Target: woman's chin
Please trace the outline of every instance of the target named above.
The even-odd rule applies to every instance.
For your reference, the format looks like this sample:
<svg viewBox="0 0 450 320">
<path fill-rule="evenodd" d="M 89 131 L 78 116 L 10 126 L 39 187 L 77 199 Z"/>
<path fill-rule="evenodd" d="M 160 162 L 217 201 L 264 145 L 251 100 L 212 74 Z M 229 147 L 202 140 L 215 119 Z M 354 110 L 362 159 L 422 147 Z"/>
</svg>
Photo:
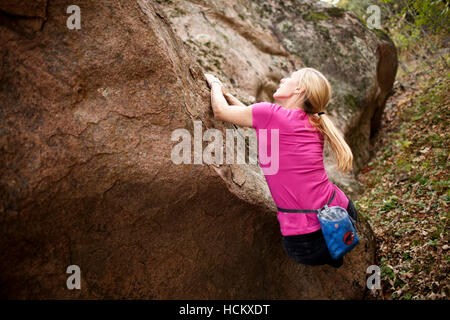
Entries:
<svg viewBox="0 0 450 320">
<path fill-rule="evenodd" d="M 276 100 L 280 101 L 281 96 L 277 94 L 277 93 L 276 91 L 273 95 L 273 98 Z"/>
</svg>

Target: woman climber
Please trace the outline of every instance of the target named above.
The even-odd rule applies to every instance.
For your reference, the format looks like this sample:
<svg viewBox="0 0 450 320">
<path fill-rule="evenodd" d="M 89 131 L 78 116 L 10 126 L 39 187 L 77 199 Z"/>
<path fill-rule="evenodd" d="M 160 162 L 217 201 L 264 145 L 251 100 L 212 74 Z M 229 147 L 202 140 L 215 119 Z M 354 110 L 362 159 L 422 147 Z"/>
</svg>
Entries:
<svg viewBox="0 0 450 320">
<path fill-rule="evenodd" d="M 346 194 L 330 181 L 323 163 L 323 153 L 324 141 L 328 142 L 336 157 L 338 170 L 345 172 L 352 170 L 353 162 L 352 151 L 325 111 L 331 97 L 331 85 L 322 73 L 312 68 L 301 68 L 280 81 L 280 86 L 273 95 L 274 100 L 279 103 L 261 102 L 246 106 L 228 92 L 219 79 L 210 74 L 204 74 L 211 89 L 211 102 L 215 118 L 241 126 L 254 128 L 258 134 L 260 129 L 279 129 L 278 171 L 274 174 L 264 175 L 276 206 L 281 208 L 310 209 L 315 210 L 322 207 L 332 199 L 328 206 L 338 206 L 346 209 L 350 216 L 357 222 L 357 210 Z M 316 213 L 293 213 L 277 211 L 277 216 L 282 236 L 282 244 L 288 256 L 299 263 L 309 265 L 329 265 L 338 268 L 343 264 L 343 257 L 334 260 L 330 255 Z M 266 144 L 270 146 L 270 138 Z"/>
</svg>

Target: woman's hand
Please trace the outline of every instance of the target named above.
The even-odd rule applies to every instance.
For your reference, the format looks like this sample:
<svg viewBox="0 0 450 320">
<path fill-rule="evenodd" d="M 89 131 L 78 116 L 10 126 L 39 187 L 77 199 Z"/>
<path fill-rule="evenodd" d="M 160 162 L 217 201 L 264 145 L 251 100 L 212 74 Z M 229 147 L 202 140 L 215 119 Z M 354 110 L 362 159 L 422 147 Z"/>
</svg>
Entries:
<svg viewBox="0 0 450 320">
<path fill-rule="evenodd" d="M 224 96 L 229 93 L 228 89 L 223 85 L 221 86 L 222 90 L 222 93 Z"/>
<path fill-rule="evenodd" d="M 220 85 L 222 90 L 222 94 L 225 95 L 229 93 L 228 89 L 224 86 L 222 82 L 216 77 L 210 74 L 205 74 L 205 76 L 207 80 L 209 87 L 211 88 L 212 83 L 215 82 L 219 82 Z"/>
<path fill-rule="evenodd" d="M 222 82 L 218 79 L 218 78 L 211 74 L 204 74 L 210 88 L 211 88 L 213 83 L 215 82 L 219 82 L 218 83 L 222 88 L 223 86 Z"/>
</svg>

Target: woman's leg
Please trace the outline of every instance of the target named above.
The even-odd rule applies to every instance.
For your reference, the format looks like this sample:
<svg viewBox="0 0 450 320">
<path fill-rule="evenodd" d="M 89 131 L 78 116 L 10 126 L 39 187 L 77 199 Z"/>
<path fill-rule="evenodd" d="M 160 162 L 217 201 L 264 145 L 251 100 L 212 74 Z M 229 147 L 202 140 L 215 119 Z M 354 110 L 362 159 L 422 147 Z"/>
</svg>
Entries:
<svg viewBox="0 0 450 320">
<path fill-rule="evenodd" d="M 343 258 L 337 259 L 332 259 L 327 246 L 321 228 L 315 232 L 309 234 L 292 236 L 283 236 L 282 241 L 283 247 L 290 258 L 299 263 L 314 266 L 328 264 L 338 269 L 343 263 Z"/>
</svg>

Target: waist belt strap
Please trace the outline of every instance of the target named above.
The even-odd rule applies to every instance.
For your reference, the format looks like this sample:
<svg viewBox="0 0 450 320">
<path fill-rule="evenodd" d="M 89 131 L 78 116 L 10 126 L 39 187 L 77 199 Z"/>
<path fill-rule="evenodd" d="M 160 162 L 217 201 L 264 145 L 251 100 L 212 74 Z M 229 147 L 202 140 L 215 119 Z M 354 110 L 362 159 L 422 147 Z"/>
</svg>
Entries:
<svg viewBox="0 0 450 320">
<path fill-rule="evenodd" d="M 327 203 L 326 205 L 317 210 L 307 209 L 303 210 L 291 209 L 284 209 L 277 206 L 278 211 L 293 213 L 319 213 L 321 209 L 330 204 L 334 198 L 335 194 L 335 190 L 333 190 L 333 193 L 331 198 Z"/>
</svg>

